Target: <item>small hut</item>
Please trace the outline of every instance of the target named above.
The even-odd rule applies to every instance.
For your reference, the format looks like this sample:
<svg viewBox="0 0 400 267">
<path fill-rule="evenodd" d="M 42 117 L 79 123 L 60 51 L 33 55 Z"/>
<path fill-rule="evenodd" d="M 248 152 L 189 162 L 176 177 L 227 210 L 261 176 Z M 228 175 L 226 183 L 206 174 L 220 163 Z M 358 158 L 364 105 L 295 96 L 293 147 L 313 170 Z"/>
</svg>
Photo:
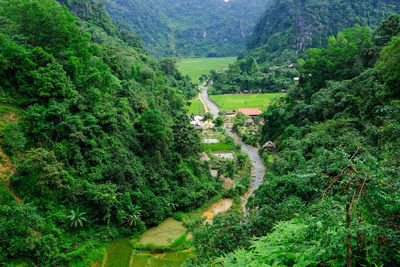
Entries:
<svg viewBox="0 0 400 267">
<path fill-rule="evenodd" d="M 265 152 L 266 151 L 272 151 L 276 149 L 276 146 L 274 142 L 270 141 L 267 142 L 262 146 Z"/>
<path fill-rule="evenodd" d="M 235 111 L 233 110 L 228 110 L 224 112 L 226 113 L 225 114 L 228 116 L 235 115 Z"/>
<path fill-rule="evenodd" d="M 252 126 L 254 123 L 253 119 L 249 118 L 246 120 L 245 126 L 248 127 Z"/>
</svg>

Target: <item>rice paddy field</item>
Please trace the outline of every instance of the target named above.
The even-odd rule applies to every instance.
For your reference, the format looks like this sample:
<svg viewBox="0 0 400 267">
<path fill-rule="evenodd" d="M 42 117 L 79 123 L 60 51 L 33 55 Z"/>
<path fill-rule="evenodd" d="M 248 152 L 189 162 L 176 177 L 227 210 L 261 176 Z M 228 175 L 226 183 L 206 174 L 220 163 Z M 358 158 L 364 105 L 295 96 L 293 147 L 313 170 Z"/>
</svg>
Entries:
<svg viewBox="0 0 400 267">
<path fill-rule="evenodd" d="M 192 104 L 188 107 L 189 114 L 198 115 L 203 115 L 204 113 L 204 108 L 201 102 L 198 98 L 188 101 Z"/>
<path fill-rule="evenodd" d="M 279 98 L 286 96 L 284 93 L 268 93 L 266 94 L 241 94 L 219 95 L 211 95 L 210 98 L 213 101 L 224 110 L 236 110 L 240 108 L 257 108 L 263 111 L 275 100 Z"/>
<path fill-rule="evenodd" d="M 219 57 L 217 58 L 182 58 L 178 60 L 177 67 L 180 72 L 185 75 L 189 75 L 193 82 L 197 82 L 201 75 L 207 74 L 212 70 L 219 70 L 223 68 L 228 67 L 229 64 L 233 63 L 236 59 L 236 57 Z"/>
<path fill-rule="evenodd" d="M 111 245 L 103 257 L 91 265 L 91 267 L 143 267 L 147 266 L 152 267 L 181 267 L 188 257 L 192 257 L 193 254 L 189 251 L 176 251 L 157 253 L 153 253 L 134 246 L 130 238 L 125 238 Z M 165 247 L 167 248 L 182 237 L 186 238 L 187 229 L 183 224 L 183 223 L 172 218 L 167 218 L 166 220 L 156 227 L 151 228 L 144 232 L 137 242 L 138 245 L 151 245 L 157 247 Z"/>
</svg>

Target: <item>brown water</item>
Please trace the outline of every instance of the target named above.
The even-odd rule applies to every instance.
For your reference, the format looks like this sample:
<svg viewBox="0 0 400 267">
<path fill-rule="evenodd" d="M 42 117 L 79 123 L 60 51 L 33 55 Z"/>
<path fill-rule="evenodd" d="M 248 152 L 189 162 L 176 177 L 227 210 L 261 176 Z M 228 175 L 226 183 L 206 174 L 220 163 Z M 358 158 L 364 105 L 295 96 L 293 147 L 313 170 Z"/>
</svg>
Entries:
<svg viewBox="0 0 400 267">
<path fill-rule="evenodd" d="M 201 217 L 206 217 L 206 219 L 204 222 L 204 223 L 208 223 L 207 222 L 211 224 L 214 217 L 219 214 L 228 211 L 231 207 L 233 203 L 232 199 L 223 199 L 218 202 L 214 203 L 202 213 Z"/>
</svg>

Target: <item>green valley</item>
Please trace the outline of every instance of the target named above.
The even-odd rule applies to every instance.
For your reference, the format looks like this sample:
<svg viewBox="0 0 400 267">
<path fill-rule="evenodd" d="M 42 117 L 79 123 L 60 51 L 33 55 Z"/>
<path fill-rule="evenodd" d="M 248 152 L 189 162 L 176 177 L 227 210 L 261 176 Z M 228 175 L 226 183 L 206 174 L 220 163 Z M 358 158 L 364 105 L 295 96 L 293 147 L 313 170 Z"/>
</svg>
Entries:
<svg viewBox="0 0 400 267">
<path fill-rule="evenodd" d="M 0 266 L 161 267 L 215 266 L 220 267 L 253 266 L 376 266 L 400 266 L 400 14 L 400 3 L 396 0 L 357 1 L 343 0 L 189 0 L 0 0 Z"/>
</svg>

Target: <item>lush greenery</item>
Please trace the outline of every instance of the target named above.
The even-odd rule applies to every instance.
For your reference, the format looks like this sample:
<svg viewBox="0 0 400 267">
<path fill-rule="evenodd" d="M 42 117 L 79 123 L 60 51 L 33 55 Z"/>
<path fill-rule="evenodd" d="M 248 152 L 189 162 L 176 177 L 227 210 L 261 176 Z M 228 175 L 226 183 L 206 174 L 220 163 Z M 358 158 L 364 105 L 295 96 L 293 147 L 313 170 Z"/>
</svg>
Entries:
<svg viewBox="0 0 400 267">
<path fill-rule="evenodd" d="M 235 56 L 244 51 L 246 40 L 250 35 L 257 20 L 264 10 L 269 1 L 261 0 L 233 0 L 229 1 L 219 0 L 194 0 L 190 1 L 172 0 L 106 0 L 107 8 L 112 18 L 119 23 L 120 27 L 133 29 L 143 40 L 147 49 L 154 55 L 159 56 L 200 57 L 208 57 Z"/>
<path fill-rule="evenodd" d="M 263 111 L 272 103 L 282 97 L 285 97 L 285 94 L 279 93 L 272 93 L 270 94 L 250 94 L 242 95 L 244 94 L 226 95 L 211 95 L 210 98 L 219 106 L 224 110 L 233 110 L 237 111 L 240 108 L 257 108 Z"/>
<path fill-rule="evenodd" d="M 395 12 L 400 12 L 400 3 L 395 0 L 371 0 L 361 1 L 339 0 L 306 0 L 302 1 L 283 0 L 279 1 L 272 1 L 270 6 L 266 9 L 265 13 L 258 22 L 248 43 L 248 47 L 251 51 L 250 53 L 256 58 L 258 62 L 296 62 L 297 53 L 313 47 L 322 47 L 327 45 L 328 36 L 335 35 L 340 31 L 348 27 L 352 27 L 356 24 L 363 26 L 377 27 L 381 22 Z"/>
<path fill-rule="evenodd" d="M 201 253 L 199 259 L 224 266 L 371 266 L 396 266 L 400 264 L 399 250 L 400 214 L 399 178 L 400 174 L 400 141 L 399 137 L 400 121 L 399 61 L 400 57 L 400 17 L 396 15 L 390 18 L 371 34 L 369 28 L 358 26 L 344 30 L 335 37 L 330 37 L 326 48 L 308 50 L 306 59 L 299 62 L 301 82 L 289 91 L 287 96 L 269 107 L 262 115 L 265 122 L 261 132 L 260 144 L 273 139 L 278 145 L 278 152 L 264 154 L 268 168 L 265 178 L 267 182 L 258 189 L 247 205 L 250 210 L 248 216 L 236 218 L 227 217 L 214 222 L 207 232 L 195 233 L 195 246 Z M 214 240 L 216 245 L 212 246 L 210 240 Z M 254 235 L 260 238 L 251 240 Z"/>
<path fill-rule="evenodd" d="M 211 78 L 214 82 L 215 93 L 219 94 L 234 93 L 249 91 L 266 93 L 287 90 L 295 84 L 294 78 L 299 76 L 297 63 L 298 55 L 302 55 L 307 48 L 317 48 L 326 46 L 329 37 L 348 27 L 353 27 L 357 23 L 363 26 L 377 27 L 380 23 L 394 12 L 400 12 L 400 3 L 395 0 L 371 0 L 354 2 L 349 0 L 322 0 L 318 1 L 312 0 L 297 1 L 289 0 L 270 1 L 265 13 L 258 22 L 248 42 L 248 51 L 240 56 L 238 61 L 225 72 L 211 72 Z"/>
<path fill-rule="evenodd" d="M 296 68 L 298 66 L 292 63 L 287 63 L 280 66 L 274 65 L 269 62 L 263 62 L 259 65 L 253 56 L 247 55 L 246 57 L 237 61 L 227 69 L 222 71 L 211 71 L 210 77 L 206 77 L 211 81 L 213 81 L 213 87 L 210 93 L 213 94 L 226 94 L 249 93 L 266 93 L 286 91 L 295 84 L 295 79 L 299 74 Z"/>
<path fill-rule="evenodd" d="M 212 58 L 182 58 L 178 60 L 177 67 L 180 72 L 185 75 L 189 75 L 193 81 L 197 82 L 203 75 L 208 73 L 212 70 L 221 70 L 228 67 L 229 63 L 230 64 L 236 61 L 236 57 L 216 57 Z"/>
<path fill-rule="evenodd" d="M 26 258 L 40 265 L 62 265 L 91 258 L 91 251 L 121 235 L 134 235 L 142 231 L 146 225 L 157 224 L 176 210 L 186 210 L 199 206 L 218 191 L 219 184 L 210 174 L 207 165 L 199 161 L 200 138 L 188 121 L 185 96 L 197 95 L 197 89 L 175 69 L 173 59 L 155 60 L 145 54 L 137 38 L 117 28 L 110 20 L 100 3 L 91 0 L 77 1 L 70 0 L 62 1 L 66 7 L 52 0 L 4 0 L 0 4 L 0 99 L 23 110 L 16 120 L 1 131 L 3 149 L 10 155 L 15 172 L 10 181 L 10 188 L 22 201 L 20 205 L 1 185 L 0 222 L 0 265 L 14 258 Z M 72 16 L 67 7 L 78 16 Z"/>
</svg>

